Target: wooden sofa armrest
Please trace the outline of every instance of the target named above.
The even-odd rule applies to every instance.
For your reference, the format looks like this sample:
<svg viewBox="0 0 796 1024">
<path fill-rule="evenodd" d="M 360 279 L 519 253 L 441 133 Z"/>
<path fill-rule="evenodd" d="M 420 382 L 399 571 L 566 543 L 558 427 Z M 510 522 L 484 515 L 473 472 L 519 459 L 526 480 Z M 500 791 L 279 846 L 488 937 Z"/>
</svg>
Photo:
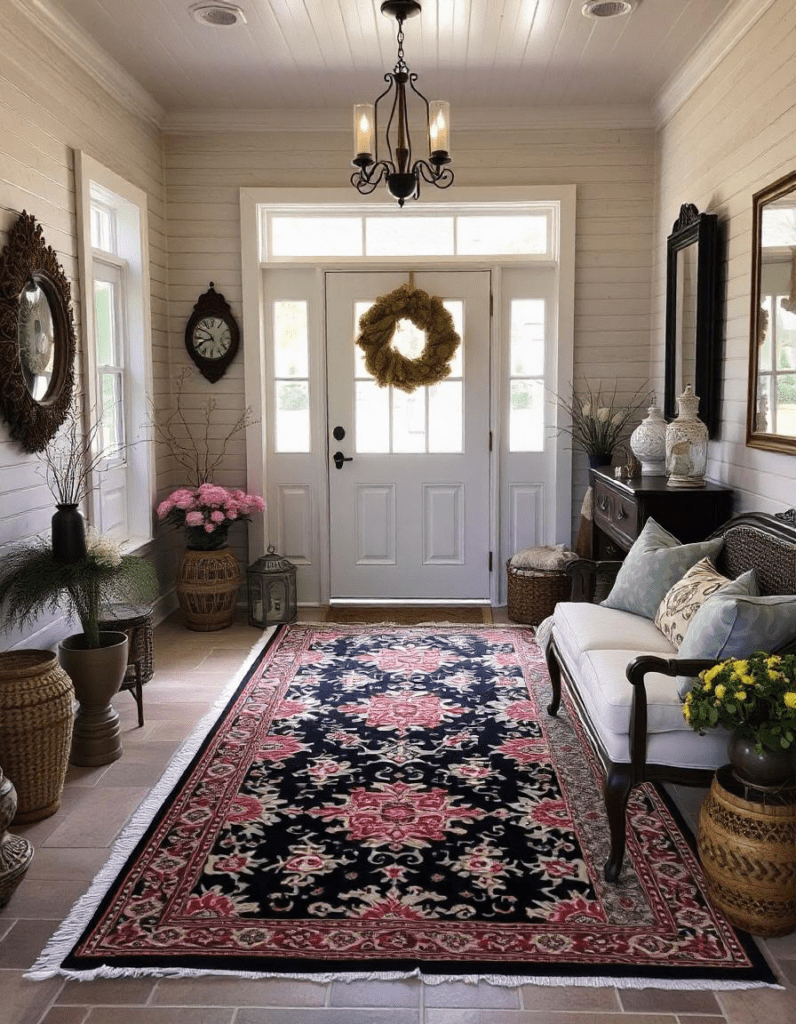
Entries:
<svg viewBox="0 0 796 1024">
<path fill-rule="evenodd" d="M 689 659 L 667 658 L 650 655 L 643 655 L 636 658 L 627 666 L 626 675 L 634 689 L 631 713 L 629 742 L 631 762 L 634 784 L 643 781 L 646 760 L 647 722 L 647 700 L 645 684 L 646 673 L 656 672 L 669 676 L 697 676 L 701 671 L 711 668 L 720 663 L 718 659 Z"/>
<path fill-rule="evenodd" d="M 567 563 L 566 572 L 572 581 L 571 594 L 570 600 L 574 602 L 584 602 L 593 603 L 603 600 L 611 590 L 622 561 L 598 561 L 587 559 L 578 559 Z"/>
</svg>

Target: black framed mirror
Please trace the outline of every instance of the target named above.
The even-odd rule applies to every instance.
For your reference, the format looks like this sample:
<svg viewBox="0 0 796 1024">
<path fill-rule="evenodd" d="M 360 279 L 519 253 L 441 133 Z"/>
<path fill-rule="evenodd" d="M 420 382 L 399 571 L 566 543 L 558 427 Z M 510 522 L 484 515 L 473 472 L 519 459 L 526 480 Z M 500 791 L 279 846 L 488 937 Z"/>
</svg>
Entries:
<svg viewBox="0 0 796 1024">
<path fill-rule="evenodd" d="M 8 424 L 11 437 L 31 452 L 42 451 L 64 421 L 71 402 L 74 383 L 75 334 L 72 315 L 70 286 L 52 248 L 45 245 L 41 225 L 24 210 L 9 232 L 8 241 L 0 256 L 0 409 Z"/>
<path fill-rule="evenodd" d="M 694 204 L 683 204 L 667 241 L 667 264 L 664 414 L 671 420 L 677 415 L 676 400 L 689 382 L 700 399 L 699 417 L 708 426 L 709 436 L 715 436 L 719 422 L 720 388 L 720 347 L 718 297 L 718 217 L 713 214 L 700 213 Z"/>
<path fill-rule="evenodd" d="M 753 196 L 749 391 L 747 406 L 747 445 L 768 450 L 796 454 L 796 171 L 779 179 Z"/>
</svg>

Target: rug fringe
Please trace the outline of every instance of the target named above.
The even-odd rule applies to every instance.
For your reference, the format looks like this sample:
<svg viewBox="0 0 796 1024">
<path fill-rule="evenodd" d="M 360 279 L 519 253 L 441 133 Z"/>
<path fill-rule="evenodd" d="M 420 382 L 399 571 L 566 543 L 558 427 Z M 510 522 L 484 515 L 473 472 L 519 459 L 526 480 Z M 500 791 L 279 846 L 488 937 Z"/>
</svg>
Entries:
<svg viewBox="0 0 796 1024">
<path fill-rule="evenodd" d="M 254 644 L 237 674 L 224 688 L 208 712 L 203 716 L 169 763 L 157 783 L 143 800 L 120 833 L 110 852 L 109 858 L 94 878 L 87 892 L 77 900 L 67 916 L 57 929 L 25 977 L 35 980 L 42 980 L 59 974 L 75 978 L 136 976 L 142 972 L 123 970 L 116 974 L 102 973 L 115 969 L 102 967 L 96 972 L 67 972 L 61 969 L 61 963 L 72 949 L 122 867 L 160 808 L 164 799 L 178 780 L 251 667 L 272 638 L 278 627 L 273 626 L 265 630 Z"/>
</svg>

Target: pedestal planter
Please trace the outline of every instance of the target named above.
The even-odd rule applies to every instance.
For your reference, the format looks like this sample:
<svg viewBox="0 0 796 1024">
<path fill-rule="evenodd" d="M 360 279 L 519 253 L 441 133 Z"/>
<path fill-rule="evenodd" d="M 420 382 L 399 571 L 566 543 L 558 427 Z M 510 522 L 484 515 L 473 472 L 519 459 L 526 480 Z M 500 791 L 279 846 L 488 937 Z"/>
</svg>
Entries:
<svg viewBox="0 0 796 1024">
<path fill-rule="evenodd" d="M 21 650 L 13 652 L 0 653 L 0 762 L 6 775 L 14 784 L 17 794 L 17 811 L 13 824 L 24 824 L 40 820 L 54 814 L 59 808 L 67 768 L 74 714 L 73 709 L 74 691 L 70 680 L 52 652 L 41 650 Z"/>
<path fill-rule="evenodd" d="M 79 705 L 75 720 L 70 757 L 71 763 L 81 766 L 96 766 L 114 762 L 123 753 L 118 713 L 110 702 L 118 691 L 126 672 L 128 640 L 124 632 L 100 632 L 102 647 L 90 649 L 85 647 L 84 633 L 66 638 L 59 646 L 59 659 L 62 666 L 72 680 Z"/>
<path fill-rule="evenodd" d="M 224 547 L 218 550 L 186 550 L 180 566 L 176 587 L 179 604 L 185 615 L 187 628 L 198 631 L 213 631 L 230 627 L 234 620 L 237 597 L 241 582 L 241 574 L 237 559 L 231 547 Z"/>
<path fill-rule="evenodd" d="M 17 807 L 17 795 L 13 785 L 0 768 L 0 908 L 4 907 L 19 884 L 28 868 L 33 855 L 33 848 L 29 841 L 23 837 L 10 834 L 6 831 L 15 815 Z"/>
</svg>

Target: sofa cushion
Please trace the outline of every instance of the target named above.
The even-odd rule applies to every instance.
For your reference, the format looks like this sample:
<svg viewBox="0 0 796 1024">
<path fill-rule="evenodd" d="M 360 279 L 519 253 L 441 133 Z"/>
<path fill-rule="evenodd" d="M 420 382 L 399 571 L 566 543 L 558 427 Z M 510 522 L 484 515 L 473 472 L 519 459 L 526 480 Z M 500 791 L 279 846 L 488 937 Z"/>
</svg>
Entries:
<svg viewBox="0 0 796 1024">
<path fill-rule="evenodd" d="M 651 653 L 671 657 L 676 653 L 674 647 L 649 619 L 623 611 L 583 602 L 563 602 L 556 605 L 553 620 L 553 633 L 559 652 L 571 670 L 577 672 L 583 651 L 611 649 L 620 646 L 626 650 L 631 650 L 633 658 L 638 653 Z"/>
<path fill-rule="evenodd" d="M 696 614 L 680 649 L 679 656 L 683 658 L 711 658 L 722 660 L 731 657 L 744 658 L 758 650 L 775 652 L 796 638 L 796 595 L 755 596 L 749 589 L 757 587 L 752 569 L 724 587 L 706 601 Z M 692 678 L 684 676 L 677 679 L 679 693 L 682 699 L 694 683 Z"/>
<path fill-rule="evenodd" d="M 716 728 L 701 736 L 686 724 L 682 715 L 682 705 L 677 695 L 674 677 L 652 672 L 644 676 L 648 705 L 647 762 L 681 767 L 714 769 L 727 762 L 728 732 Z M 583 654 L 577 681 L 578 689 L 591 723 L 612 761 L 626 763 L 630 760 L 629 733 L 633 688 L 626 676 L 626 668 L 639 654 L 634 650 L 593 650 Z"/>
<path fill-rule="evenodd" d="M 662 600 L 674 583 L 701 559 L 707 557 L 715 559 L 724 543 L 723 537 L 690 544 L 682 544 L 650 517 L 628 553 L 619 571 L 612 590 L 602 603 L 605 607 L 623 610 L 652 620 Z"/>
<path fill-rule="evenodd" d="M 679 650 L 688 629 L 696 613 L 703 603 L 723 586 L 730 583 L 730 579 L 719 572 L 709 558 L 703 558 L 688 570 L 682 578 L 674 583 L 661 602 L 655 615 L 654 624 L 673 644 Z"/>
</svg>

